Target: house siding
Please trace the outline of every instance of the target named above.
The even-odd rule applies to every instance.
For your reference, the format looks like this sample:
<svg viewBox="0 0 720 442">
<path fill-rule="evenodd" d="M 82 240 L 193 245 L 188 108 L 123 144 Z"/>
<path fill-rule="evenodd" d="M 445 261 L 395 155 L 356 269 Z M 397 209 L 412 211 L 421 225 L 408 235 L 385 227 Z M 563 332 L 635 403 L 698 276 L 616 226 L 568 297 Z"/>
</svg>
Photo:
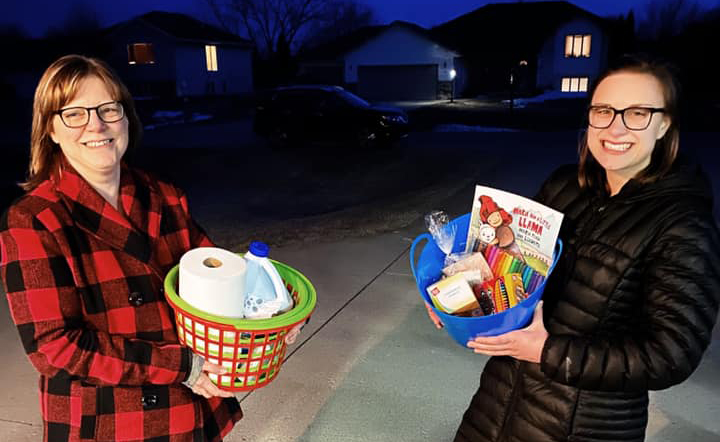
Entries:
<svg viewBox="0 0 720 442">
<path fill-rule="evenodd" d="M 175 70 L 176 64 L 175 43 L 172 38 L 163 32 L 137 21 L 131 21 L 112 32 L 109 38 L 112 48 L 107 60 L 115 69 L 134 95 L 139 96 L 172 94 L 175 89 Z M 134 43 L 152 43 L 156 62 L 152 64 L 128 64 L 128 58 L 127 45 Z"/>
<path fill-rule="evenodd" d="M 253 88 L 252 73 L 252 49 L 229 44 L 207 42 L 216 46 L 218 71 L 209 72 L 207 69 L 204 42 L 189 42 L 177 39 L 158 29 L 139 20 L 131 20 L 113 30 L 107 38 L 112 49 L 107 60 L 115 69 L 136 97 L 165 96 L 242 95 L 251 93 Z M 155 57 L 155 64 L 128 64 L 127 45 L 134 43 L 152 43 Z"/>
<path fill-rule="evenodd" d="M 589 77 L 590 84 L 606 66 L 608 47 L 608 37 L 601 27 L 592 21 L 583 18 L 579 18 L 561 25 L 555 32 L 543 45 L 538 57 L 537 85 L 539 89 L 550 91 L 559 91 L 563 77 Z M 573 34 L 591 34 L 591 48 L 590 57 L 566 58 L 564 54 L 565 46 L 565 36 Z"/>
<path fill-rule="evenodd" d="M 176 52 L 176 70 L 177 74 L 176 91 L 177 96 L 214 95 L 230 94 L 235 95 L 249 94 L 252 90 L 251 65 L 251 54 L 249 50 L 221 44 L 216 44 L 217 62 L 218 71 L 208 71 L 206 62 L 205 43 L 200 43 L 178 45 Z"/>
<path fill-rule="evenodd" d="M 438 82 L 450 81 L 450 72 L 454 65 L 454 58 L 456 54 L 425 38 L 409 30 L 398 26 L 389 29 L 360 47 L 346 54 L 344 58 L 345 69 L 344 76 L 345 83 L 351 84 L 358 82 L 358 66 L 422 65 L 434 64 L 438 66 Z"/>
</svg>

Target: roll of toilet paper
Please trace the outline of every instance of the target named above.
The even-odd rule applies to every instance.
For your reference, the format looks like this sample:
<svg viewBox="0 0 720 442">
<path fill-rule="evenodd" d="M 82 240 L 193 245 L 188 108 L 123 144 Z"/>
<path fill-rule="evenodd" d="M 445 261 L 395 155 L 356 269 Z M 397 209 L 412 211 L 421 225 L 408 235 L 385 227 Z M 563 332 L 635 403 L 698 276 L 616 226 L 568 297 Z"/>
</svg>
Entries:
<svg viewBox="0 0 720 442">
<path fill-rule="evenodd" d="M 238 318 L 243 317 L 244 292 L 245 273 L 246 267 L 244 258 L 234 253 L 224 249 L 212 247 L 200 247 L 188 251 L 180 258 L 178 290 L 180 297 L 194 307 L 210 314 Z"/>
</svg>

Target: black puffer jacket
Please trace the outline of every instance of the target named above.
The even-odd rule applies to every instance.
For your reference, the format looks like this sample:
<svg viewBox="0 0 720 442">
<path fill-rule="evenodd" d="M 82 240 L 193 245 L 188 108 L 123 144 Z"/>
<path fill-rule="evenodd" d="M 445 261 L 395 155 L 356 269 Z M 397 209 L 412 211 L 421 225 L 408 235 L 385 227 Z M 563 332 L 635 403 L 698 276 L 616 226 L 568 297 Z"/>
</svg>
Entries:
<svg viewBox="0 0 720 442">
<path fill-rule="evenodd" d="M 684 381 L 697 366 L 711 339 L 712 328 L 716 320 L 720 295 L 720 239 L 712 211 L 712 194 L 708 181 L 698 169 L 679 163 L 661 181 L 643 185 L 631 180 L 613 197 L 592 194 L 578 187 L 576 166 L 566 166 L 555 172 L 543 187 L 537 199 L 566 214 L 560 234 L 565 244 L 565 251 L 545 290 L 544 319 L 550 336 L 544 347 L 540 364 L 521 362 L 509 357 L 492 357 L 481 376 L 481 384 L 464 416 L 455 441 L 590 442 L 643 441 L 647 422 L 648 390 L 664 389 Z"/>
</svg>

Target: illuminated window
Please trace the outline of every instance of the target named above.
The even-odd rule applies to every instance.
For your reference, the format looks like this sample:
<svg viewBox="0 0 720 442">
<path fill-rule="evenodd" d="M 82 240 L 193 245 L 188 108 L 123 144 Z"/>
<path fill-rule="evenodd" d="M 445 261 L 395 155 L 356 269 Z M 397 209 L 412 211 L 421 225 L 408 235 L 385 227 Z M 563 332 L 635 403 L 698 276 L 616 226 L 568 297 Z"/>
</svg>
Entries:
<svg viewBox="0 0 720 442">
<path fill-rule="evenodd" d="M 588 88 L 588 77 L 580 77 L 579 82 L 579 89 L 580 91 L 587 92 Z"/>
<path fill-rule="evenodd" d="M 591 40 L 591 35 L 588 34 L 583 36 L 582 45 L 582 56 L 585 57 L 590 57 Z"/>
<path fill-rule="evenodd" d="M 591 49 L 591 37 L 590 33 L 585 35 L 567 35 L 565 41 L 565 57 L 568 58 L 590 57 Z"/>
<path fill-rule="evenodd" d="M 206 45 L 205 48 L 206 61 L 207 71 L 218 71 L 216 45 Z"/>
<path fill-rule="evenodd" d="M 563 77 L 561 84 L 561 92 L 587 92 L 588 88 L 588 77 Z"/>
<path fill-rule="evenodd" d="M 127 45 L 128 55 L 128 64 L 155 64 L 155 58 L 153 50 L 153 45 L 150 43 L 136 43 Z"/>
</svg>

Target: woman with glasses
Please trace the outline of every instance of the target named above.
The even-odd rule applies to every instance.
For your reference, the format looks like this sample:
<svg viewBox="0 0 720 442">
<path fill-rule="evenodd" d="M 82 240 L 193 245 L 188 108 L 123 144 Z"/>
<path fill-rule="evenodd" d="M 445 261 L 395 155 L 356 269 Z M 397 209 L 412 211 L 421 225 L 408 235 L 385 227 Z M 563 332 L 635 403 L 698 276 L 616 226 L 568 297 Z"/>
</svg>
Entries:
<svg viewBox="0 0 720 442">
<path fill-rule="evenodd" d="M 0 274 L 12 315 L 31 363 L 40 372 L 40 395 L 45 441 L 220 441 L 243 415 L 233 394 L 217 389 L 206 373 L 222 373 L 222 367 L 204 361 L 178 342 L 172 313 L 162 293 L 164 275 L 189 248 L 213 245 L 189 215 L 186 196 L 178 189 L 128 165 L 123 160 L 125 152 L 138 146 L 141 128 L 128 90 L 103 62 L 73 54 L 59 59 L 44 72 L 34 98 L 29 175 L 22 187 L 28 192 L 8 209 L 0 224 Z"/>
<path fill-rule="evenodd" d="M 454 441 L 544 441 L 611 442 L 644 440 L 648 417 L 648 390 L 663 390 L 684 381 L 694 371 L 711 340 L 720 294 L 720 238 L 713 213 L 712 195 L 707 177 L 696 167 L 678 155 L 677 86 L 666 66 L 648 59 L 630 56 L 598 78 L 592 91 L 587 130 L 581 142 L 579 164 L 558 169 L 545 183 L 536 199 L 566 214 L 560 233 L 565 248 L 529 327 L 494 337 L 478 337 L 467 344 L 476 352 L 492 356 L 482 374 L 479 388 L 462 419 Z"/>
</svg>

